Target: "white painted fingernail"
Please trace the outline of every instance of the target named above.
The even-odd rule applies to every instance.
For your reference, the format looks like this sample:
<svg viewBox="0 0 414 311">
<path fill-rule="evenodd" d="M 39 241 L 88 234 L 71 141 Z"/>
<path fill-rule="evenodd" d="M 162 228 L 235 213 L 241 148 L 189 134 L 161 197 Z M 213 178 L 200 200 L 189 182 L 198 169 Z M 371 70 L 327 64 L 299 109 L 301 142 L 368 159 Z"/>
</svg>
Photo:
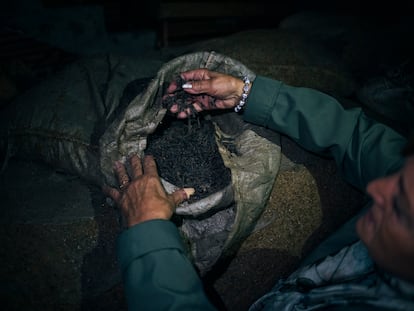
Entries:
<svg viewBox="0 0 414 311">
<path fill-rule="evenodd" d="M 183 189 L 187 196 L 187 199 L 189 199 L 191 195 L 193 195 L 195 193 L 195 189 L 193 188 L 183 188 Z"/>
<path fill-rule="evenodd" d="M 187 82 L 188 83 L 183 84 L 182 87 L 184 89 L 191 89 L 192 88 L 192 84 Z"/>
</svg>

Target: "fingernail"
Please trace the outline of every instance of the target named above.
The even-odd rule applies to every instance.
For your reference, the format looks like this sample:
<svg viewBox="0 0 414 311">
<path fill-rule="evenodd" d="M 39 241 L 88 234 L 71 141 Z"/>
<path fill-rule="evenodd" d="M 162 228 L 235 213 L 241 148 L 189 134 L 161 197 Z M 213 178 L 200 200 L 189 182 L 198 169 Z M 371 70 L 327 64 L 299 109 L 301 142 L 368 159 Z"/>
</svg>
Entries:
<svg viewBox="0 0 414 311">
<path fill-rule="evenodd" d="M 184 89 L 191 89 L 192 88 L 192 84 L 187 82 L 188 83 L 183 84 L 182 87 Z"/>
<path fill-rule="evenodd" d="M 187 199 L 189 199 L 191 195 L 193 195 L 195 193 L 195 189 L 193 188 L 185 188 L 183 189 L 187 196 Z"/>
</svg>

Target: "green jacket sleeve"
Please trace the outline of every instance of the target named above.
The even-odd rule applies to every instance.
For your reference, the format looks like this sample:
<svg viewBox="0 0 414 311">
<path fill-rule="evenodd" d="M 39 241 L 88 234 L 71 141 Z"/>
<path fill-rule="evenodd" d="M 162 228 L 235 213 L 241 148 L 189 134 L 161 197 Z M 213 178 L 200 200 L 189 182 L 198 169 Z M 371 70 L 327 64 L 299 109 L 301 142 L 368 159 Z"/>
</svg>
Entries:
<svg viewBox="0 0 414 311">
<path fill-rule="evenodd" d="M 376 178 L 390 174 L 400 168 L 403 162 L 400 152 L 405 144 L 406 139 L 390 128 L 367 117 L 360 108 L 355 108 L 346 110 L 336 99 L 313 89 L 288 86 L 279 81 L 257 76 L 251 88 L 244 115 L 246 121 L 267 127 L 290 137 L 307 150 L 323 155 L 333 157 L 344 178 L 359 189 L 364 190 L 368 182 Z"/>
<path fill-rule="evenodd" d="M 172 222 L 165 220 L 151 220 L 136 225 L 121 233 L 118 239 L 118 258 L 121 269 L 125 293 L 129 310 L 149 310 L 153 311 L 160 310 L 215 310 L 208 300 L 204 292 L 202 283 L 191 263 L 184 254 L 182 241 L 177 228 Z"/>
</svg>

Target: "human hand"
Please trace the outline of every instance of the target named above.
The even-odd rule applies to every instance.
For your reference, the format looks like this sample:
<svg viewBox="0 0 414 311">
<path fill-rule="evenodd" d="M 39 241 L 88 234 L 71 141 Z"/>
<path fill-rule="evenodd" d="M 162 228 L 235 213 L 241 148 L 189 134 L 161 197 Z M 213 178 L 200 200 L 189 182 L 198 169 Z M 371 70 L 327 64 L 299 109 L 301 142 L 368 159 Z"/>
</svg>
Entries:
<svg viewBox="0 0 414 311">
<path fill-rule="evenodd" d="M 173 96 L 176 91 L 182 88 L 187 93 L 193 95 L 191 99 L 193 108 L 198 112 L 205 110 L 222 109 L 234 108 L 239 103 L 243 90 L 244 84 L 243 80 L 229 75 L 204 69 L 197 69 L 181 73 L 180 75 L 185 83 L 182 85 L 177 85 L 177 81 L 172 81 L 167 90 L 167 96 Z M 180 110 L 177 104 L 173 104 L 170 109 L 171 112 L 177 114 L 177 118 L 185 118 L 192 114 L 191 109 L 187 108 L 183 111 Z"/>
<path fill-rule="evenodd" d="M 114 165 L 114 170 L 120 185 L 119 190 L 108 186 L 103 186 L 103 192 L 114 200 L 117 205 L 121 210 L 126 222 L 127 228 L 150 219 L 170 219 L 177 205 L 188 199 L 190 195 L 195 191 L 192 188 L 180 189 L 168 195 L 161 183 L 154 158 L 148 155 L 144 157 L 143 162 L 138 156 L 134 155 L 129 159 L 131 170 L 131 176 L 130 178 L 125 165 L 117 161 Z"/>
</svg>

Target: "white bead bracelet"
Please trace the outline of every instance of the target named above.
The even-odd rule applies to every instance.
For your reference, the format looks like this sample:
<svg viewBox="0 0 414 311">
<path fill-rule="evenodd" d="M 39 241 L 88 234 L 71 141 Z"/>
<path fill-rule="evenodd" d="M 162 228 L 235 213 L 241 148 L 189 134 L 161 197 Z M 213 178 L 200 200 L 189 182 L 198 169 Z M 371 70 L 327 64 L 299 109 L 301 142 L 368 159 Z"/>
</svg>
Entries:
<svg viewBox="0 0 414 311">
<path fill-rule="evenodd" d="M 241 96 L 241 98 L 237 106 L 234 107 L 234 111 L 237 112 L 241 111 L 241 110 L 245 104 L 248 96 L 248 94 L 250 87 L 250 83 L 251 83 L 248 77 L 246 75 L 243 79 L 244 84 L 243 88 L 243 92 Z"/>
</svg>

